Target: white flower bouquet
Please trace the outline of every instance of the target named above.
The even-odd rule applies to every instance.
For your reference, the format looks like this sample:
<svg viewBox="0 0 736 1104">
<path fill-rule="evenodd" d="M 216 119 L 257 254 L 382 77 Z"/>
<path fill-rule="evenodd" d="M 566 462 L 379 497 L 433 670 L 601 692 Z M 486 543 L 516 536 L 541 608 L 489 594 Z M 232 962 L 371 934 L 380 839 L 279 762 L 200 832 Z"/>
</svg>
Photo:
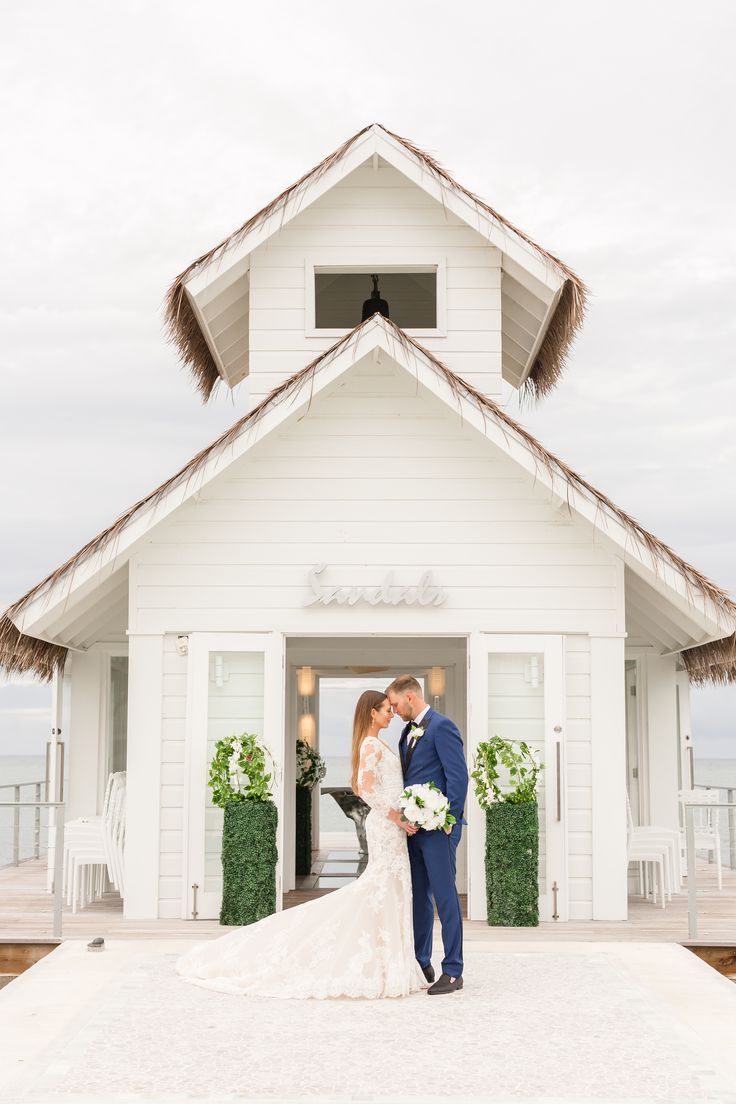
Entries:
<svg viewBox="0 0 736 1104">
<path fill-rule="evenodd" d="M 311 790 L 325 777 L 327 768 L 325 761 L 313 747 L 299 737 L 296 742 L 296 785 Z"/>
<path fill-rule="evenodd" d="M 398 805 L 401 815 L 401 819 L 427 831 L 449 828 L 456 823 L 456 819 L 450 812 L 450 805 L 448 799 L 433 782 L 423 784 L 416 784 L 406 787 L 399 798 Z"/>
</svg>

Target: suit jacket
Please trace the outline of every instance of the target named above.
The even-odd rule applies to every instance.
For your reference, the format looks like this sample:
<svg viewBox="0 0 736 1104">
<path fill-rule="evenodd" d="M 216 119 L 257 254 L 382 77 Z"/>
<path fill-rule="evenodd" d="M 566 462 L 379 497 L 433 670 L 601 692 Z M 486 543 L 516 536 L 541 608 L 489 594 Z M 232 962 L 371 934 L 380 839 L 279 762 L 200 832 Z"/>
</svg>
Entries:
<svg viewBox="0 0 736 1104">
<path fill-rule="evenodd" d="M 455 724 L 448 718 L 430 708 L 421 722 L 424 732 L 412 749 L 408 748 L 407 736 L 410 725 L 405 726 L 399 744 L 399 748 L 405 786 L 432 782 L 446 795 L 450 803 L 450 810 L 458 824 L 463 823 L 463 815 L 468 786 L 468 773 L 461 736 Z"/>
</svg>

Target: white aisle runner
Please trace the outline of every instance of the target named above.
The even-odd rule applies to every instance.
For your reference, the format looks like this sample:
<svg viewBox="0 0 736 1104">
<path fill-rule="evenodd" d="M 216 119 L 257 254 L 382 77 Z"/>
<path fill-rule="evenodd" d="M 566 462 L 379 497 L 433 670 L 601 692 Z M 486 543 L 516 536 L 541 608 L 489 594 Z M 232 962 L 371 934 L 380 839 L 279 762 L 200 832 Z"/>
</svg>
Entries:
<svg viewBox="0 0 736 1104">
<path fill-rule="evenodd" d="M 457 996 L 433 999 L 422 994 L 396 1001 L 284 1001 L 220 995 L 188 984 L 175 974 L 173 944 L 135 943 L 112 945 L 101 955 L 87 955 L 83 944 L 67 944 L 45 961 L 35 979 L 29 973 L 8 987 L 0 1004 L 0 1038 L 12 1045 L 6 1030 L 13 1025 L 17 1045 L 24 1023 L 46 1033 L 47 1044 L 21 1060 L 13 1072 L 0 1042 L 4 1071 L 1 1100 L 44 1102 L 226 1100 L 425 1101 L 431 1097 L 442 1101 L 613 1102 L 667 1101 L 673 1104 L 736 1100 L 736 1085 L 731 1072 L 704 1049 L 700 1039 L 660 996 L 654 973 L 642 984 L 626 956 L 637 950 L 643 963 L 662 958 L 661 979 L 673 983 L 672 964 L 681 964 L 686 1001 L 722 1002 L 736 1014 L 736 990 L 679 947 L 584 944 L 539 948 L 487 944 L 467 951 L 466 989 Z M 104 970 L 105 977 L 72 1014 L 59 986 L 75 975 Z M 68 1006 L 66 1024 L 60 1030 L 34 1006 L 33 987 Z"/>
</svg>

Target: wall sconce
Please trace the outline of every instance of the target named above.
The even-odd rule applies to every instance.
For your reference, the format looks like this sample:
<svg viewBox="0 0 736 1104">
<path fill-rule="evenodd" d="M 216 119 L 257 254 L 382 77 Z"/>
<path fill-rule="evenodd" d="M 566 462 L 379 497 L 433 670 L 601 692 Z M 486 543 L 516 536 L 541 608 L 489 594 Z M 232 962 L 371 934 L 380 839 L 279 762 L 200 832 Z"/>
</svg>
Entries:
<svg viewBox="0 0 736 1104">
<path fill-rule="evenodd" d="M 532 655 L 524 667 L 524 681 L 530 685 L 532 689 L 538 689 L 543 680 L 541 677 L 539 656 Z"/>
<path fill-rule="evenodd" d="M 310 697 L 314 694 L 316 686 L 316 682 L 314 670 L 311 666 L 305 666 L 297 669 L 297 682 L 298 692 L 301 697 Z"/>
<path fill-rule="evenodd" d="M 315 746 L 316 731 L 315 716 L 311 713 L 304 713 L 299 717 L 298 728 L 298 738 L 306 742 L 311 747 Z"/>
<path fill-rule="evenodd" d="M 214 661 L 214 683 L 217 688 L 221 688 L 224 684 L 224 682 L 229 681 L 229 666 L 225 663 L 223 655 L 219 654 L 215 654 Z"/>
<path fill-rule="evenodd" d="M 444 696 L 446 688 L 445 668 L 436 666 L 429 669 L 427 680 L 428 693 L 433 700 L 433 708 L 438 709 L 440 704 L 440 699 Z"/>
<path fill-rule="evenodd" d="M 298 738 L 305 741 L 311 747 L 315 747 L 316 737 L 316 725 L 311 703 L 311 699 L 316 690 L 316 677 L 312 666 L 304 666 L 297 669 L 297 691 L 302 700 L 302 712 L 298 722 Z"/>
</svg>

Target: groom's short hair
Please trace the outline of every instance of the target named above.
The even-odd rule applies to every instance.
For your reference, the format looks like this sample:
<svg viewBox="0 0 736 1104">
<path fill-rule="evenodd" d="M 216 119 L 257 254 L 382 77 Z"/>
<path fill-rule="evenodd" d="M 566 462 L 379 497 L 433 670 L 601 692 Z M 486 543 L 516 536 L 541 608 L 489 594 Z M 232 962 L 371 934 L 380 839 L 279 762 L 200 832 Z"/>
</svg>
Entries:
<svg viewBox="0 0 736 1104">
<path fill-rule="evenodd" d="M 410 691 L 421 696 L 422 692 L 421 685 L 415 677 L 409 674 L 405 674 L 396 678 L 387 688 L 385 692 L 387 696 L 391 692 L 398 694 Z"/>
</svg>

